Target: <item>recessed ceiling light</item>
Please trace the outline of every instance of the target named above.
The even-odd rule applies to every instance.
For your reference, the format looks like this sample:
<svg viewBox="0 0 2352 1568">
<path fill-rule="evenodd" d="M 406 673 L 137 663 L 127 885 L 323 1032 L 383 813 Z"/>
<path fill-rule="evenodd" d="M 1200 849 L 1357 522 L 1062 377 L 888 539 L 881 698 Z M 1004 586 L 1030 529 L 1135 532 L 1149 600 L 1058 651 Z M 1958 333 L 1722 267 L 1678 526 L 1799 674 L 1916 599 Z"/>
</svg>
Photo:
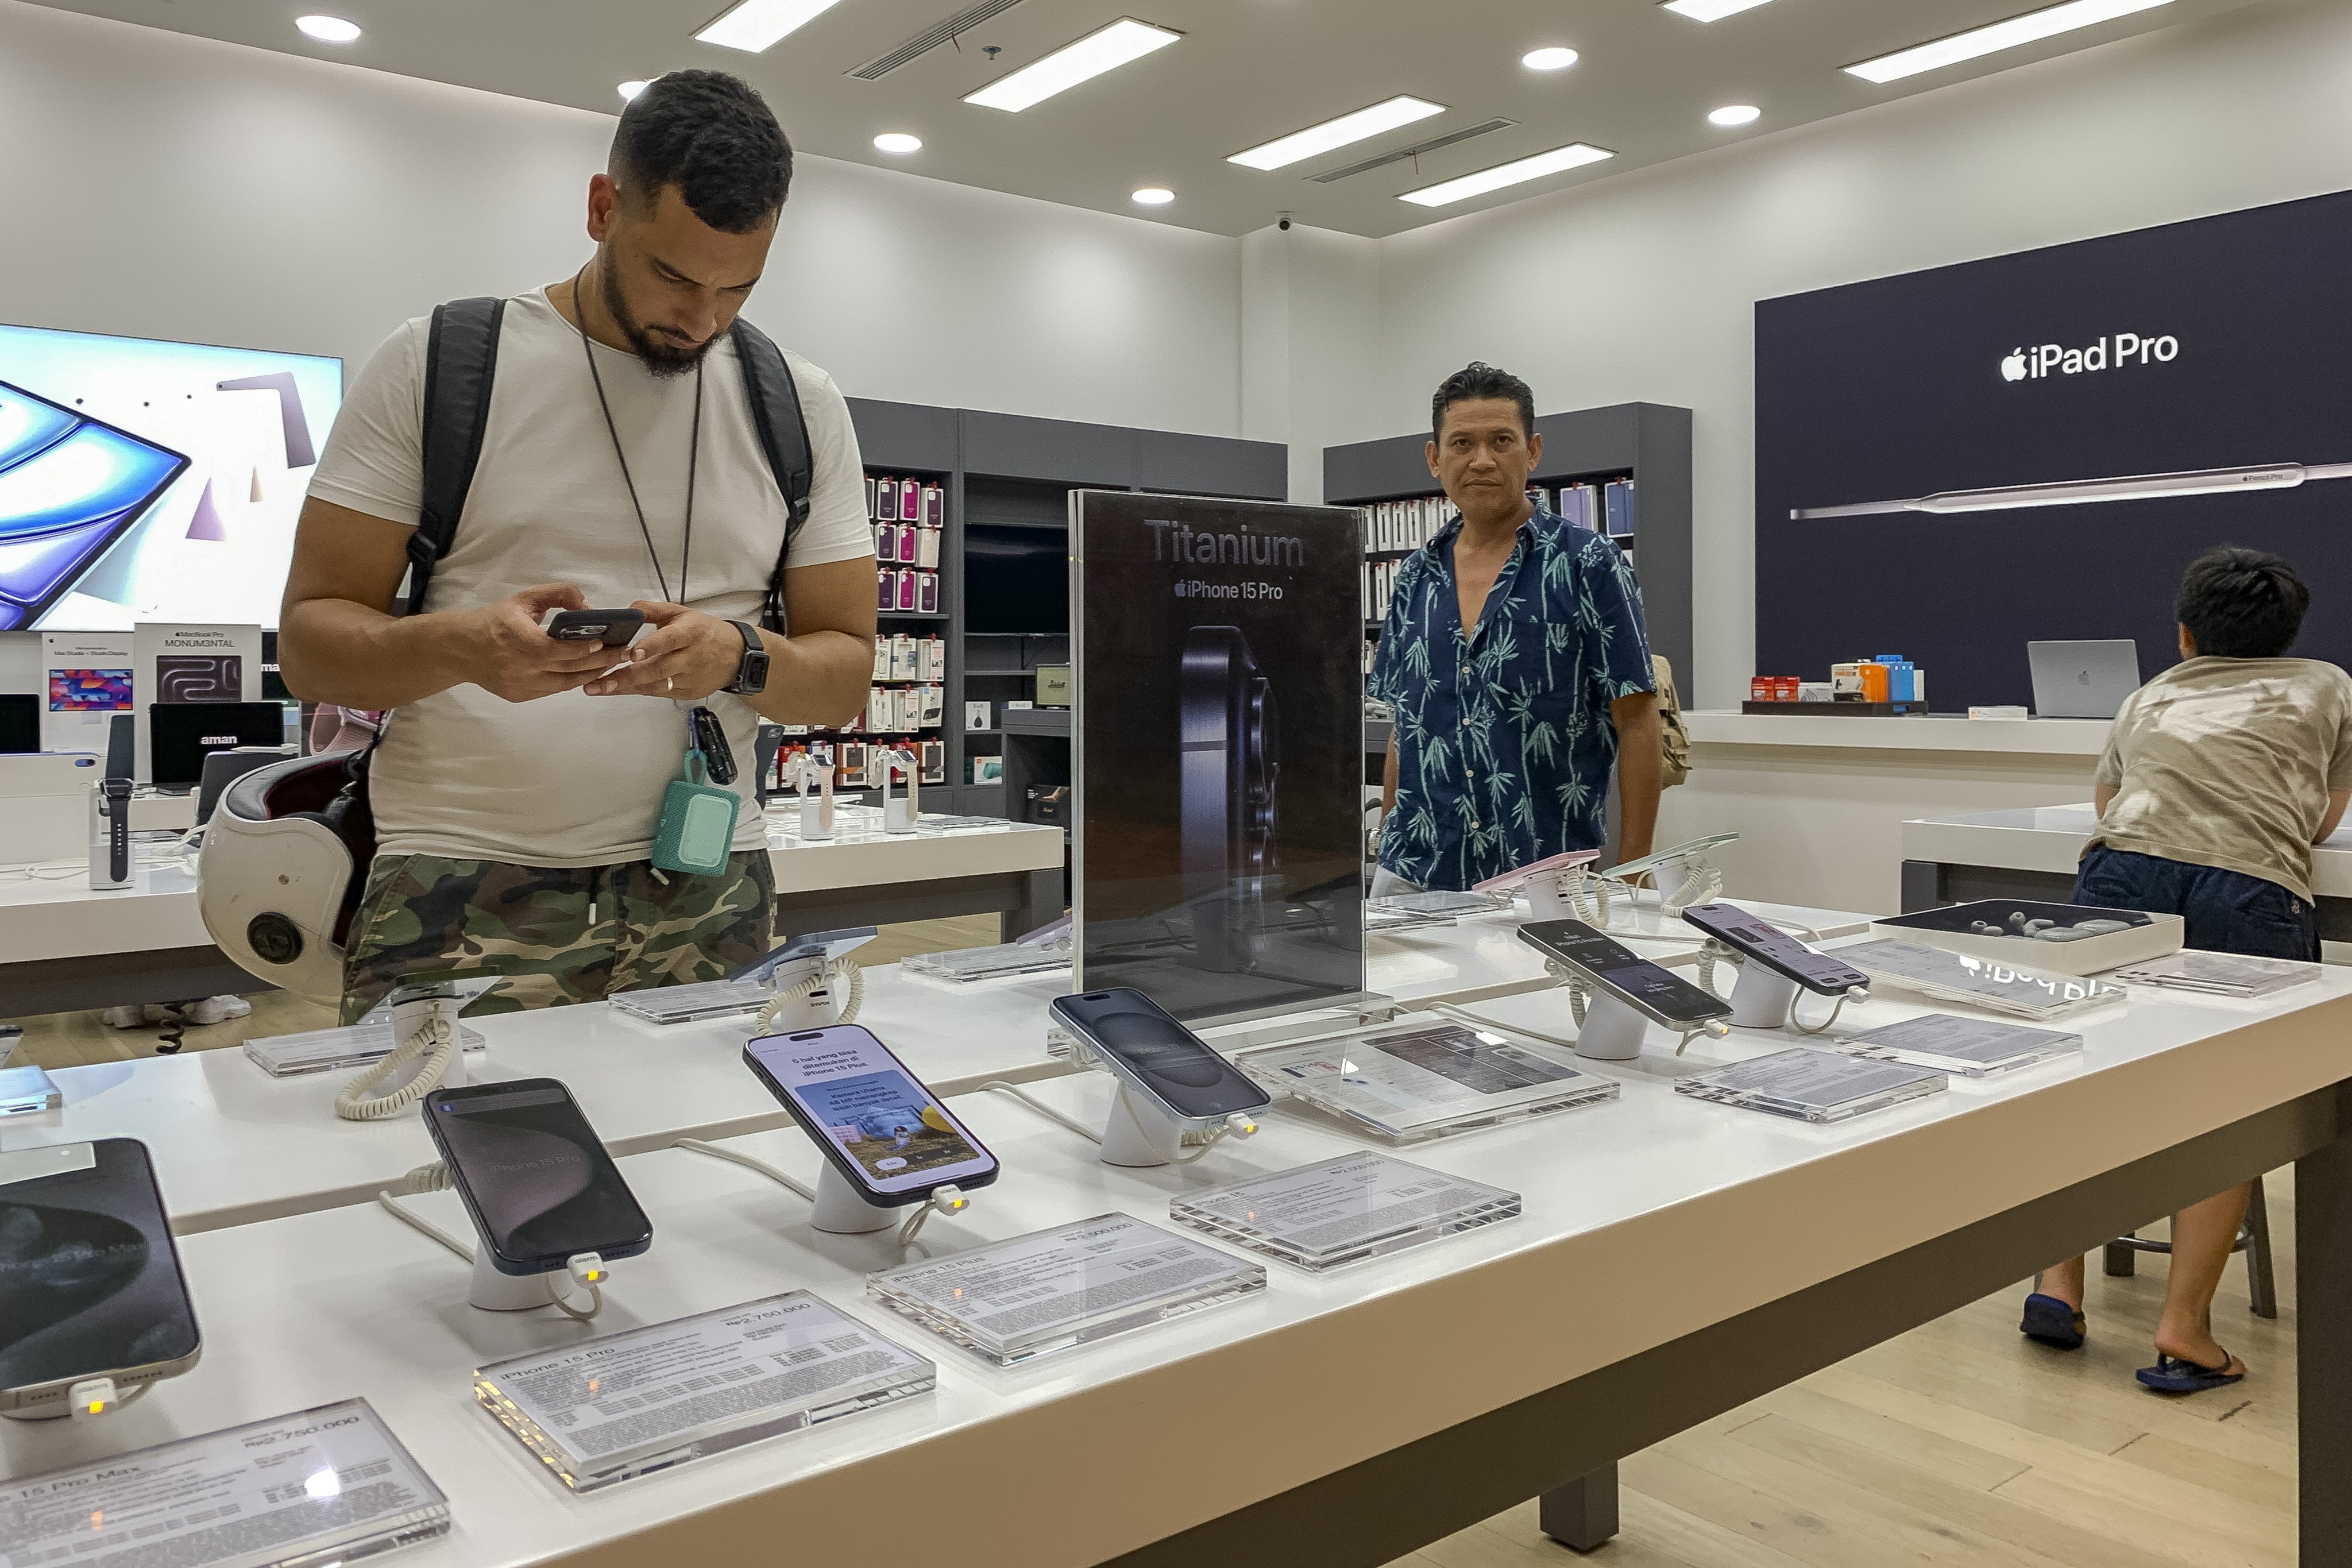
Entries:
<svg viewBox="0 0 2352 1568">
<path fill-rule="evenodd" d="M 650 85 L 649 81 L 643 79 L 631 79 L 617 84 L 617 94 L 625 101 L 632 101 Z"/>
<path fill-rule="evenodd" d="M 919 151 L 924 144 L 919 137 L 905 132 L 885 132 L 875 137 L 873 144 L 877 151 L 892 154 L 907 154 Z"/>
<path fill-rule="evenodd" d="M 356 40 L 362 36 L 362 28 L 345 18 L 322 15 L 311 15 L 299 17 L 296 22 L 297 28 L 309 37 L 321 42 L 346 43 Z"/>
<path fill-rule="evenodd" d="M 1129 18 L 1124 18 L 1009 74 L 962 100 L 967 103 L 1016 112 L 1180 40 L 1183 35 Z"/>
<path fill-rule="evenodd" d="M 1707 117 L 1712 125 L 1728 128 L 1744 126 L 1753 123 L 1760 118 L 1761 110 L 1756 106 L 1741 104 L 1721 107 L 1711 111 Z"/>
<path fill-rule="evenodd" d="M 1768 0 L 1664 0 L 1664 8 L 1701 22 L 1710 22 L 1745 11 L 1764 4 Z"/>
<path fill-rule="evenodd" d="M 1614 157 L 1614 153 L 1580 142 L 1570 145 L 1402 195 L 1399 199 L 1425 206 L 1440 206 L 1543 176 Z"/>
<path fill-rule="evenodd" d="M 747 52 L 762 52 L 836 4 L 839 0 L 742 0 L 696 34 L 697 40 Z"/>
<path fill-rule="evenodd" d="M 1228 162 L 1262 170 L 1276 169 L 1445 111 L 1444 106 L 1401 95 L 1374 106 L 1348 114 L 1228 157 Z"/>
<path fill-rule="evenodd" d="M 1165 187 L 1148 186 L 1132 192 L 1132 200 L 1138 204 L 1148 205 L 1166 205 L 1175 199 L 1174 192 Z"/>
<path fill-rule="evenodd" d="M 2072 0 L 2060 5 L 1845 68 L 1847 72 L 1877 83 L 1885 83 L 2170 3 L 2170 0 Z"/>
<path fill-rule="evenodd" d="M 1522 65 L 1528 68 L 1542 71 L 1559 70 L 1574 65 L 1580 57 L 1576 50 L 1563 47 L 1547 47 L 1535 49 L 1522 57 Z"/>
</svg>

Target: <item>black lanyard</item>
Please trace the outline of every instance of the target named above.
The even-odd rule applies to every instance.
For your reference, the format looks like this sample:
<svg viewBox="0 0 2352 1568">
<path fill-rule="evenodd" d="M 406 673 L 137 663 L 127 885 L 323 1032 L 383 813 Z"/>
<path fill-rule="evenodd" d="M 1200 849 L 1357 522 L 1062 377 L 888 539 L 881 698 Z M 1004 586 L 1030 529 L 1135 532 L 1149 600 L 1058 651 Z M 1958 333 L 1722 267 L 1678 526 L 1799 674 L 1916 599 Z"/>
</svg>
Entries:
<svg viewBox="0 0 2352 1568">
<path fill-rule="evenodd" d="M 671 603 L 684 604 L 690 556 L 695 489 L 698 467 L 699 427 L 703 405 L 703 366 L 698 361 L 696 367 L 696 399 L 690 439 L 688 489 L 685 510 L 680 582 L 677 596 L 672 599 L 618 434 L 584 325 L 584 312 L 581 306 L 579 283 L 585 268 L 573 279 L 573 300 L 585 354 L 603 415 L 664 599 Z"/>
</svg>

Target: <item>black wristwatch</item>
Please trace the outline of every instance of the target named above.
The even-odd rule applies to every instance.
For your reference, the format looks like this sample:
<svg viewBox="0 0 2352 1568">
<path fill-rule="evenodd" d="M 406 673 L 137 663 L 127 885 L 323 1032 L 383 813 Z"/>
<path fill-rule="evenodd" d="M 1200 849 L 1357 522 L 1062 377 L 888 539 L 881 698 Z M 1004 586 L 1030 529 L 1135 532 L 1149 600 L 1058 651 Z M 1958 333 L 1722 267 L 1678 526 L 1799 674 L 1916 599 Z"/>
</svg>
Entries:
<svg viewBox="0 0 2352 1568">
<path fill-rule="evenodd" d="M 771 658 L 757 629 L 743 621 L 730 622 L 741 635 L 745 647 L 735 680 L 723 689 L 740 695 L 757 695 L 764 690 L 770 670 Z"/>
</svg>

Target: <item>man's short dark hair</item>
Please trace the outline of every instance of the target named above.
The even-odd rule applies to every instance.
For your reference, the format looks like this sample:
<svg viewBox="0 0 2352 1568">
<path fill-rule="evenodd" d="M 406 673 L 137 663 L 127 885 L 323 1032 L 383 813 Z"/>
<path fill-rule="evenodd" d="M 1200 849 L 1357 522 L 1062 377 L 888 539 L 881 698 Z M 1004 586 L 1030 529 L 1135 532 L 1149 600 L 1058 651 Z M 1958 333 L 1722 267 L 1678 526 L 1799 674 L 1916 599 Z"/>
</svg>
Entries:
<svg viewBox="0 0 2352 1568">
<path fill-rule="evenodd" d="M 704 223 L 726 233 L 743 234 L 760 227 L 780 212 L 790 189 L 793 156 L 790 143 L 762 98 L 748 83 L 730 74 L 705 69 L 670 71 L 649 83 L 623 110 L 612 147 L 608 169 L 634 210 L 649 211 L 663 186 L 676 185 L 688 208 Z"/>
<path fill-rule="evenodd" d="M 1454 404 L 1469 401 L 1505 400 L 1517 404 L 1525 435 L 1532 439 L 1536 416 L 1533 395 L 1528 384 L 1511 374 L 1481 362 L 1475 362 L 1443 381 L 1433 400 L 1433 439 L 1441 438 L 1446 412 Z"/>
<path fill-rule="evenodd" d="M 2280 557 L 2255 550 L 2223 545 L 2200 557 L 2187 568 L 2177 601 L 2177 618 L 2191 633 L 2199 655 L 2231 658 L 2272 658 L 2284 655 L 2295 641 L 2310 599 L 2309 589 Z"/>
</svg>

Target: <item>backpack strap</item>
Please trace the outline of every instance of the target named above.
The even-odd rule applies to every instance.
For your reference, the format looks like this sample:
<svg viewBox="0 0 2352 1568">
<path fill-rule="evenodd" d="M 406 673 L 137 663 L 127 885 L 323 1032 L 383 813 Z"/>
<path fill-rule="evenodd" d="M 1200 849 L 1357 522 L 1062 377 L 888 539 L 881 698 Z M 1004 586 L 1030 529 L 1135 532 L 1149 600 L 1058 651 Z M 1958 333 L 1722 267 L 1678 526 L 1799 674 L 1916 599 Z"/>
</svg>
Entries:
<svg viewBox="0 0 2352 1568">
<path fill-rule="evenodd" d="M 808 519 L 813 479 L 812 454 L 796 384 L 781 350 L 764 332 L 739 316 L 731 331 L 756 430 L 788 509 L 787 528 L 762 605 L 761 626 L 781 635 L 788 629 L 781 588 L 791 544 Z"/>
<path fill-rule="evenodd" d="M 505 300 L 476 297 L 446 302 L 433 310 L 427 348 L 422 436 L 423 479 L 419 524 L 406 546 L 410 567 L 407 614 L 421 611 L 436 563 L 446 554 L 458 526 L 484 442 Z"/>
</svg>

